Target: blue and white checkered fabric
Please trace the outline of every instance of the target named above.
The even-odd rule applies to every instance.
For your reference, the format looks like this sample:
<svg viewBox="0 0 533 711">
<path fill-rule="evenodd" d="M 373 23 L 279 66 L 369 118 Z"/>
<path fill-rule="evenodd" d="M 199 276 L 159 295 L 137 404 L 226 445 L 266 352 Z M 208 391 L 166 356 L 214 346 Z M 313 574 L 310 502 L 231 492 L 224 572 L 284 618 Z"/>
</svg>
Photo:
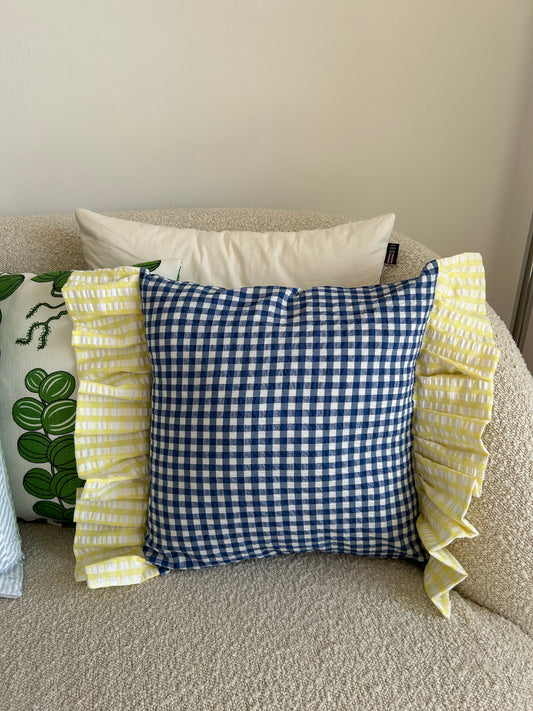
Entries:
<svg viewBox="0 0 533 711">
<path fill-rule="evenodd" d="M 23 574 L 21 544 L 12 497 L 0 442 L 0 597 L 17 598 L 21 596 Z"/>
<path fill-rule="evenodd" d="M 278 287 L 256 287 L 233 290 L 169 281 L 142 270 L 141 295 L 154 378 L 150 454 L 150 496 L 145 558 L 162 568 L 194 568 L 280 554 L 315 550 L 425 560 L 415 527 L 417 504 L 411 461 L 411 428 L 415 364 L 434 297 L 438 265 L 431 261 L 418 278 L 391 285 L 353 288 L 317 287 L 305 291 Z"/>
</svg>

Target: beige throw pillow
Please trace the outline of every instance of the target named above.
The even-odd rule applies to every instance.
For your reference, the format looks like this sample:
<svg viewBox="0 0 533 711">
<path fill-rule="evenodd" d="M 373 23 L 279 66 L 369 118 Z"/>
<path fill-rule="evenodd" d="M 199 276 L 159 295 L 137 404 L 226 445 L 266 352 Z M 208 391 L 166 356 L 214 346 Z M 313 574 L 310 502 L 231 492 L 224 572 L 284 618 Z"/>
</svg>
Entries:
<svg viewBox="0 0 533 711">
<path fill-rule="evenodd" d="M 237 288 L 255 285 L 273 285 L 306 288 L 329 285 L 348 287 L 368 285 L 379 283 L 388 243 L 395 219 L 394 213 L 367 220 L 348 223 L 330 228 L 295 232 L 265 232 L 232 231 L 216 232 L 153 225 L 109 217 L 80 208 L 76 213 L 86 260 L 91 268 L 111 267 L 153 259 L 178 257 L 183 260 L 183 276 L 187 281 L 227 288 Z"/>
</svg>

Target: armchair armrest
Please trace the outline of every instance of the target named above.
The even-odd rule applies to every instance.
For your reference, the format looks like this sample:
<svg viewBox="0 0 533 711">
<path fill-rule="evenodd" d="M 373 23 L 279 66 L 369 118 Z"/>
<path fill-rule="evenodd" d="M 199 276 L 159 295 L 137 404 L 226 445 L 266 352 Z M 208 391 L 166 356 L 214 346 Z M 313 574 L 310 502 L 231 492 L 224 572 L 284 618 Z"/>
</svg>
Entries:
<svg viewBox="0 0 533 711">
<path fill-rule="evenodd" d="M 480 535 L 475 539 L 455 541 L 452 551 L 470 575 L 456 588 L 462 595 L 514 622 L 529 634 L 533 632 L 533 441 L 533 378 L 503 321 L 488 307 L 488 313 L 501 356 L 495 375 L 492 419 L 485 431 L 483 440 L 489 452 L 489 456 L 481 498 L 472 500 L 467 519 L 476 527 Z"/>
</svg>

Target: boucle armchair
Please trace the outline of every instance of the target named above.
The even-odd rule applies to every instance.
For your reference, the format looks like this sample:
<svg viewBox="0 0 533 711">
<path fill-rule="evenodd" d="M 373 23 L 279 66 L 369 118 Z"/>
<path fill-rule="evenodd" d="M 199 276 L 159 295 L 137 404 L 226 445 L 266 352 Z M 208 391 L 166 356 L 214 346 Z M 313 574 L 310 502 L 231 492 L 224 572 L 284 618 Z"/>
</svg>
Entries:
<svg viewBox="0 0 533 711">
<path fill-rule="evenodd" d="M 531 499 L 533 467 L 533 380 L 505 325 L 489 306 L 488 313 L 501 355 L 495 378 L 492 420 L 483 434 L 489 457 L 481 498 L 472 500 L 468 517 L 480 536 L 453 542 L 452 551 L 470 575 L 451 593 L 451 619 L 442 618 L 425 595 L 420 568 L 407 562 L 322 553 L 298 554 L 167 575 L 138 586 L 92 590 L 74 581 L 73 530 L 36 522 L 20 523 L 25 560 L 23 596 L 17 600 L 0 600 L 0 643 L 3 677 L 0 687 L 0 709 L 7 711 L 26 709 L 84 709 L 114 711 L 119 709 L 330 710 L 395 710 L 420 709 L 480 711 L 533 708 L 532 586 L 533 512 Z M 52 269 L 86 269 L 74 216 L 58 215 L 0 218 L 0 271 L 40 273 Z M 341 217 L 255 209 L 178 209 L 112 213 L 116 216 L 151 223 L 204 229 L 295 230 L 333 226 L 344 221 Z M 384 267 L 384 283 L 414 277 L 435 254 L 407 237 L 393 233 L 400 246 L 398 265 Z"/>
</svg>

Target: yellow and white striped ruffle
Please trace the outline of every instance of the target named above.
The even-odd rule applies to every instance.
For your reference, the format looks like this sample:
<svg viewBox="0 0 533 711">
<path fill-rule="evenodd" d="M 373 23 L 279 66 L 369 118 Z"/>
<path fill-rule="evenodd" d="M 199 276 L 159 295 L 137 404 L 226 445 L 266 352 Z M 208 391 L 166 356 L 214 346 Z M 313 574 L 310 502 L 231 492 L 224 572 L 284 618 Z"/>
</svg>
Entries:
<svg viewBox="0 0 533 711">
<path fill-rule="evenodd" d="M 62 291 L 73 325 L 72 344 L 76 353 L 79 382 L 75 442 L 78 475 L 86 481 L 84 488 L 79 490 L 75 511 L 76 531 L 74 545 L 76 561 L 76 580 L 85 581 L 92 588 L 138 583 L 159 575 L 158 569 L 145 560 L 142 550 L 147 518 L 149 433 L 151 406 L 151 366 L 145 338 L 139 288 L 139 268 L 121 267 L 116 269 L 74 272 Z"/>
<path fill-rule="evenodd" d="M 472 496 L 480 496 L 488 454 L 482 442 L 482 433 L 490 419 L 493 399 L 493 379 L 499 356 L 486 312 L 484 271 L 481 256 L 474 253 L 466 253 L 454 257 L 438 260 L 439 269 L 434 303 L 429 318 L 416 368 L 415 403 L 413 422 L 413 451 L 416 481 L 419 498 L 418 532 L 430 556 L 424 572 L 425 589 L 432 600 L 445 617 L 450 615 L 449 591 L 466 577 L 467 573 L 447 548 L 455 538 L 478 536 L 477 531 L 465 518 Z"/>
</svg>

